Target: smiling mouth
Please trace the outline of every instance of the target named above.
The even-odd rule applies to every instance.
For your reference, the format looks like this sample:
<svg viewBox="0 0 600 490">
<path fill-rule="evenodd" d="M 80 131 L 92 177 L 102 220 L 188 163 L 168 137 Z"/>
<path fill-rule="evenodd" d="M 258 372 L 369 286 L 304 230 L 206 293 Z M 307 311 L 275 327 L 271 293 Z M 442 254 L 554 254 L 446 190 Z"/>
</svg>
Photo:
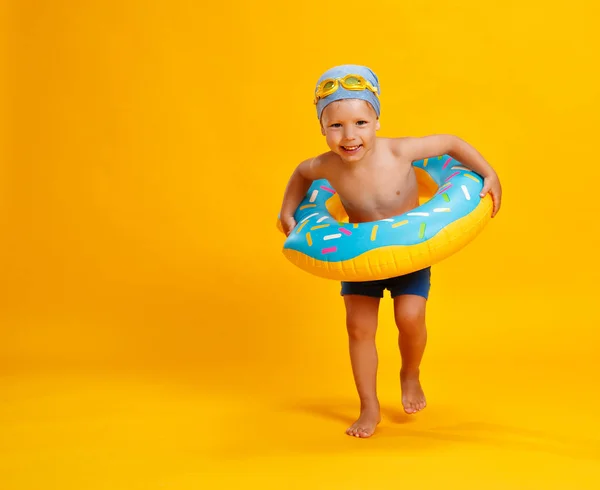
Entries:
<svg viewBox="0 0 600 490">
<path fill-rule="evenodd" d="M 362 143 L 361 145 L 349 146 L 341 146 L 342 149 L 347 152 L 355 152 L 359 150 L 362 146 Z"/>
</svg>

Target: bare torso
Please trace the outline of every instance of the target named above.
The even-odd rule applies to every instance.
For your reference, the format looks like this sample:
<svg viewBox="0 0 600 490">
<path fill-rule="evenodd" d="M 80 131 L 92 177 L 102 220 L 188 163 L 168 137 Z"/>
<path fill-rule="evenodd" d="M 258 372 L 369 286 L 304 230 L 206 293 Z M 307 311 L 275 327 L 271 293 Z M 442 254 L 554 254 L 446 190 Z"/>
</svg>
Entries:
<svg viewBox="0 0 600 490">
<path fill-rule="evenodd" d="M 411 210 L 419 205 L 417 180 L 411 162 L 393 154 L 389 141 L 385 138 L 379 138 L 375 150 L 368 160 L 353 164 L 345 163 L 339 156 L 332 152 L 328 154 L 325 163 L 327 179 L 336 190 L 349 217 L 349 221 L 354 223 L 372 221 L 389 218 Z"/>
</svg>

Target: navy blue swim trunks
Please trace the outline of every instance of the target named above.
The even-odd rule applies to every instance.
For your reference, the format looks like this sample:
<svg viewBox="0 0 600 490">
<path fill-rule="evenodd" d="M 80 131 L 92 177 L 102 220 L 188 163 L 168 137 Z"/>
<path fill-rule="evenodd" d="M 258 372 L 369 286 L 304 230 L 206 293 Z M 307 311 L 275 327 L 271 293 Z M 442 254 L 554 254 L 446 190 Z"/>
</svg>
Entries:
<svg viewBox="0 0 600 490">
<path fill-rule="evenodd" d="M 404 275 L 382 280 L 355 282 L 342 282 L 341 295 L 359 295 L 379 298 L 383 298 L 385 289 L 389 290 L 392 298 L 401 295 L 418 295 L 428 299 L 430 287 L 431 267 L 427 268 Z"/>
</svg>

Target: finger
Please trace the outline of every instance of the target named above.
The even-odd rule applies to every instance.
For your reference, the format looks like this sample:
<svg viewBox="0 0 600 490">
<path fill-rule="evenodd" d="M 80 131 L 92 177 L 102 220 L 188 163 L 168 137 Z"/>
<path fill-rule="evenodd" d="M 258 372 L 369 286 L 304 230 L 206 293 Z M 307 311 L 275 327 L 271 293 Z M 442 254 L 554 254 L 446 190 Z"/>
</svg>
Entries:
<svg viewBox="0 0 600 490">
<path fill-rule="evenodd" d="M 479 196 L 483 198 L 490 190 L 490 185 L 485 183 Z"/>
<path fill-rule="evenodd" d="M 493 202 L 493 206 L 492 219 L 497 213 L 499 208 L 499 204 L 498 199 L 495 193 L 493 191 L 491 194 Z"/>
<path fill-rule="evenodd" d="M 496 196 L 494 200 L 495 205 L 494 216 L 497 215 L 501 207 L 501 198 L 498 196 Z"/>
</svg>

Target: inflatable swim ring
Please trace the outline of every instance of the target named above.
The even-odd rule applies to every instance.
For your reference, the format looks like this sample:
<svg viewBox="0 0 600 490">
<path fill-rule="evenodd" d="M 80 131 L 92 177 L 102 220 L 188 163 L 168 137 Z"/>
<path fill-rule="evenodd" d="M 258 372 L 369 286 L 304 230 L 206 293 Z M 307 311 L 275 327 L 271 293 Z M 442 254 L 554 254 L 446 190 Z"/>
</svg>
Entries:
<svg viewBox="0 0 600 490">
<path fill-rule="evenodd" d="M 419 186 L 419 206 L 409 212 L 387 219 L 370 222 L 350 223 L 335 189 L 325 180 L 314 181 L 295 213 L 296 226 L 286 239 L 283 248 L 283 253 L 287 259 L 303 270 L 320 277 L 342 281 L 363 281 L 384 279 L 413 272 L 437 263 L 458 251 L 475 238 L 491 218 L 493 203 L 489 194 L 480 199 L 483 182 L 482 177 L 470 170 L 448 155 L 436 157 L 413 162 Z M 278 218 L 277 227 L 282 231 L 281 223 Z"/>
</svg>

